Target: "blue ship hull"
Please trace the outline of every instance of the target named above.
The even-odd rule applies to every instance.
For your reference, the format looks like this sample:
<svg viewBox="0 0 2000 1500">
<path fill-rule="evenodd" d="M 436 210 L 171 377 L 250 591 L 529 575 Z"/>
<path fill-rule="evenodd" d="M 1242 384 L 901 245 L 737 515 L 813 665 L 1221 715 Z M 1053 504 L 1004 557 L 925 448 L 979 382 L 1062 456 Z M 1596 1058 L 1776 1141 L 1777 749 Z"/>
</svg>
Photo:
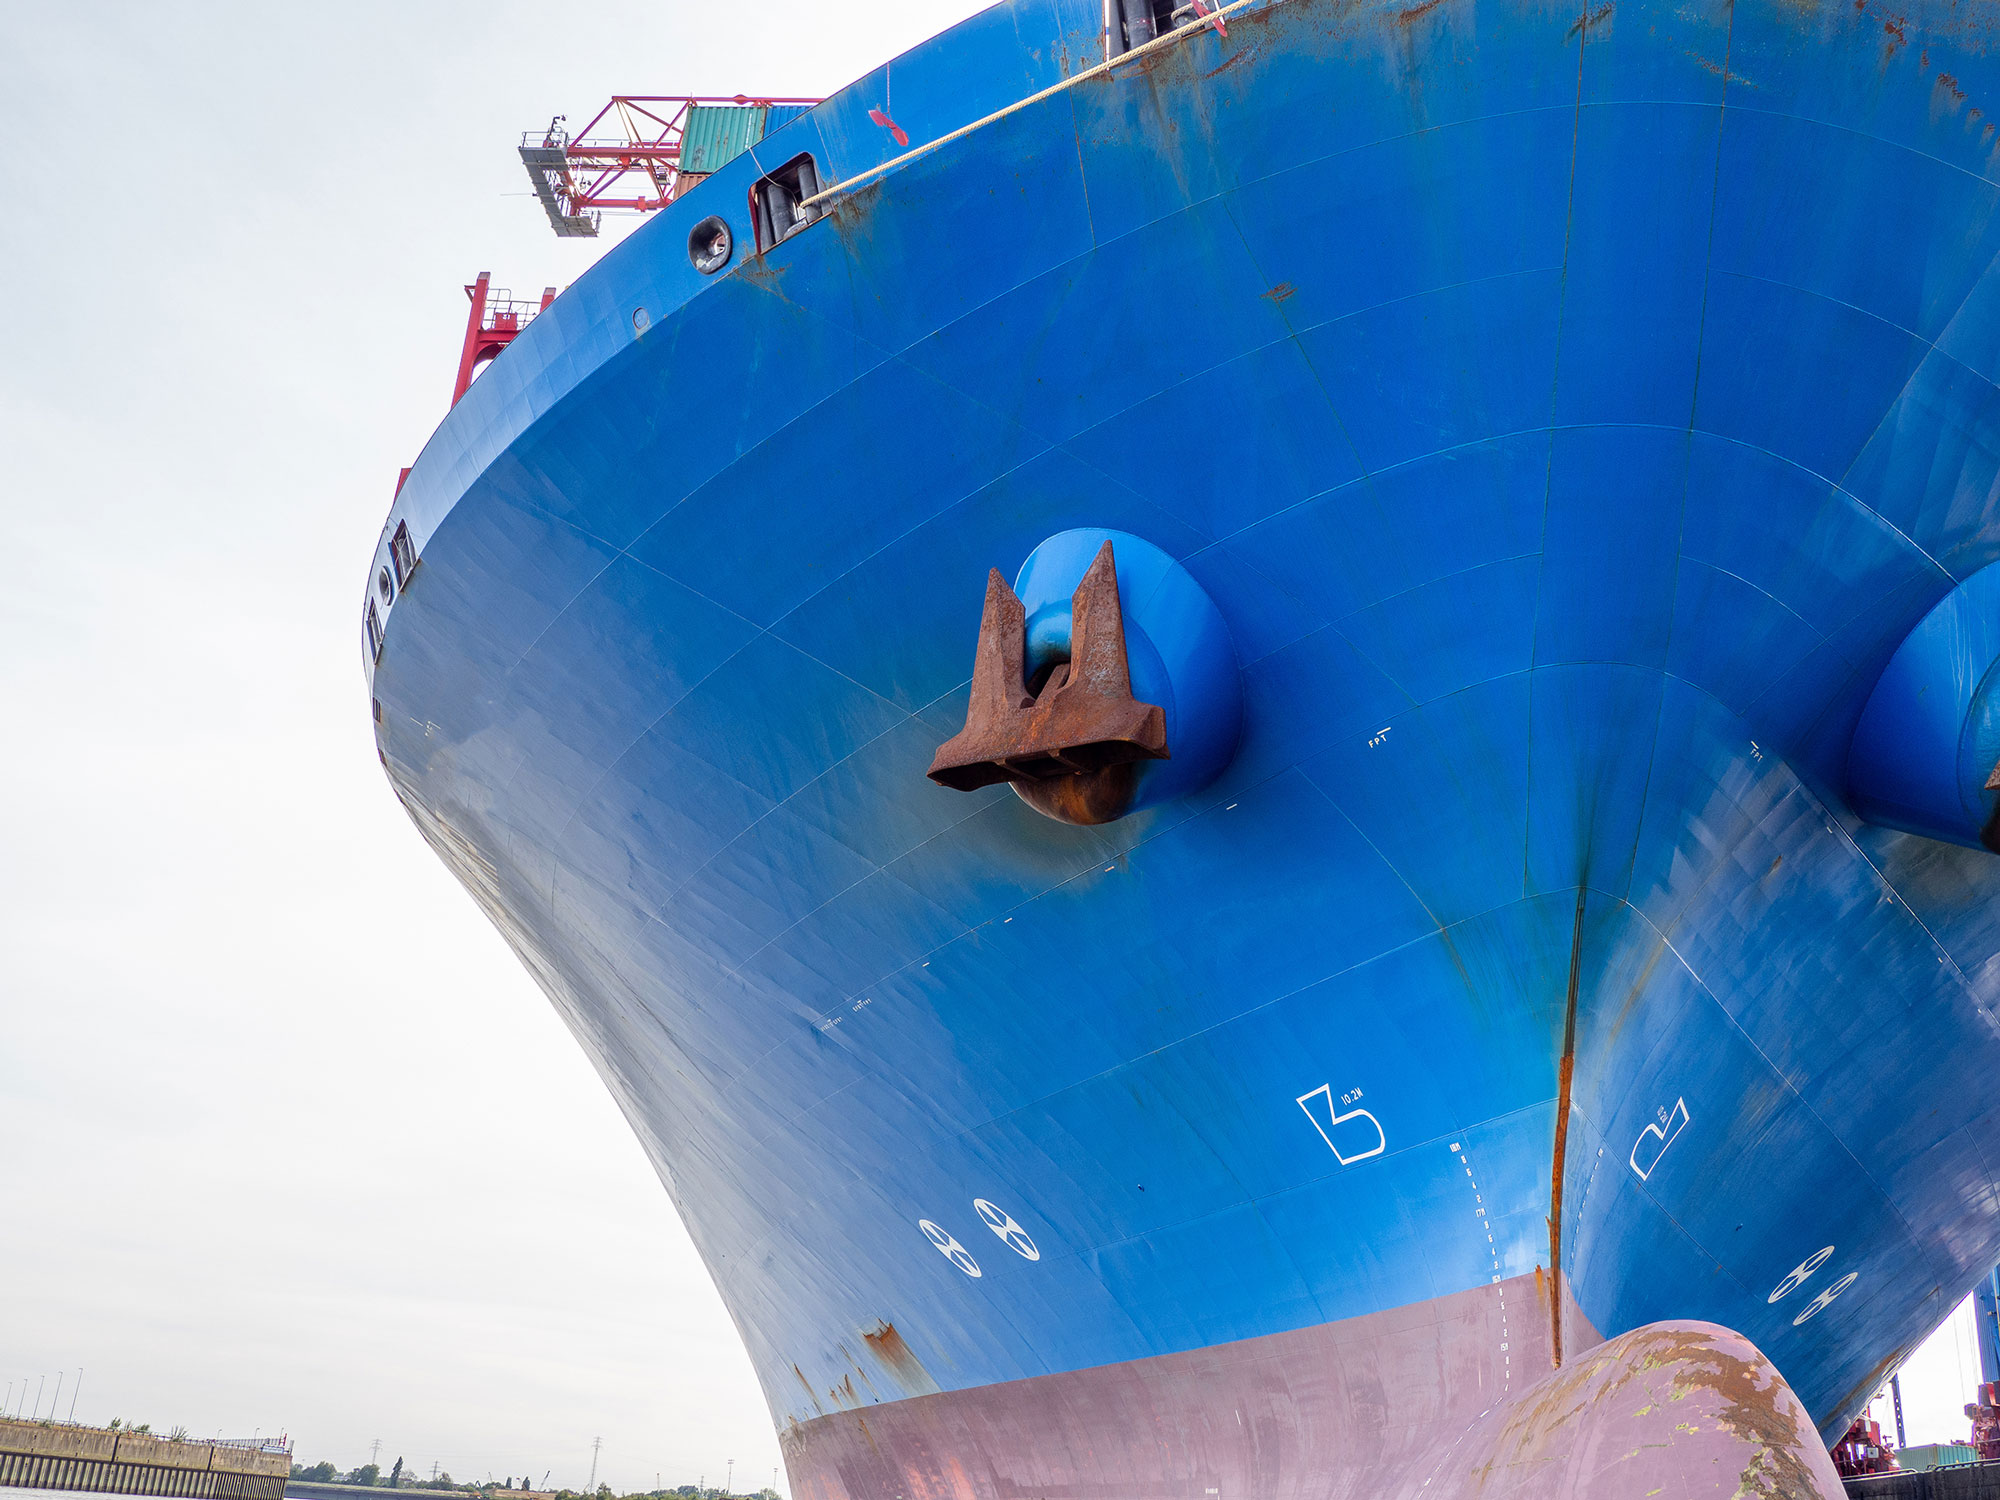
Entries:
<svg viewBox="0 0 2000 1500">
<path fill-rule="evenodd" d="M 1898 649 L 1945 600 L 1982 619 L 1981 570 L 2000 556 L 2000 63 L 1987 7 L 1806 0 L 1269 4 L 1013 112 L 835 199 L 826 219 L 752 254 L 750 185 L 804 151 L 831 182 L 898 155 L 879 108 L 920 144 L 1062 81 L 1102 57 L 1099 0 L 1014 0 L 937 37 L 776 132 L 609 254 L 498 358 L 425 448 L 385 527 L 419 560 L 376 601 L 385 639 L 368 661 L 382 759 L 399 798 L 557 1005 L 647 1147 L 748 1344 L 801 1495 L 1457 1494 L 1443 1448 L 1596 1346 L 1669 1319 L 1721 1325 L 1763 1352 L 1826 1441 L 2000 1255 L 2000 861 L 1856 796 L 1850 747 Z M 1141 537 L 1180 562 L 1227 621 L 1243 696 L 1241 741 L 1217 780 L 1095 828 L 1044 819 L 1003 786 L 959 794 L 924 779 L 934 753 L 964 725 L 985 577 L 1077 526 Z M 707 213 L 732 222 L 737 258 L 711 277 L 689 263 L 688 229 Z M 1870 754 L 1905 753 L 1892 703 Z"/>
</svg>

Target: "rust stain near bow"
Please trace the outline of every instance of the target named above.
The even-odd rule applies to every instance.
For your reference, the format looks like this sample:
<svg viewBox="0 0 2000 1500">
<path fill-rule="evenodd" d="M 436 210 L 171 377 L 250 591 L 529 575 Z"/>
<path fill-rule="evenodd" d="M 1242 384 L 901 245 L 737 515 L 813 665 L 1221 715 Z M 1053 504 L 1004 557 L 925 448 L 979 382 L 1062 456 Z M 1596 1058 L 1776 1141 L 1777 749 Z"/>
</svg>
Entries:
<svg viewBox="0 0 2000 1500">
<path fill-rule="evenodd" d="M 1576 1012 L 1580 980 L 1581 951 L 1587 887 L 1580 884 L 1573 928 L 1572 949 L 1567 988 L 1563 1044 L 1559 1064 L 1557 1110 L 1554 1133 L 1549 1230 L 1551 1262 L 1551 1293 L 1550 1304 L 1552 1365 L 1560 1369 L 1563 1359 L 1561 1286 L 1562 1282 L 1562 1226 L 1565 1162 L 1574 1065 Z"/>
</svg>

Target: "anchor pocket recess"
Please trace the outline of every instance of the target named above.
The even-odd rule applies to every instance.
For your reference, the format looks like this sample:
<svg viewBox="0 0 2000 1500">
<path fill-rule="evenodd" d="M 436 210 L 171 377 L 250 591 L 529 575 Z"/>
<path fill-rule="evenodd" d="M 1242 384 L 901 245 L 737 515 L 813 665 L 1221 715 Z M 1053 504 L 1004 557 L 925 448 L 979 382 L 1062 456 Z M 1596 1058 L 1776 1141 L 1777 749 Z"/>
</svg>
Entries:
<svg viewBox="0 0 2000 1500">
<path fill-rule="evenodd" d="M 1204 4 L 1202 0 L 1107 0 L 1106 19 L 1108 54 L 1114 58 L 1205 17 L 1226 0 L 1214 0 L 1214 4 Z"/>
<path fill-rule="evenodd" d="M 996 570 L 989 575 L 964 729 L 939 749 L 928 773 L 934 783 L 965 792 L 1005 781 L 1033 809 L 1062 823 L 1095 824 L 1201 789 L 1217 776 L 1233 756 L 1241 720 L 1240 684 L 1228 630 L 1213 602 L 1177 561 L 1137 536 L 1094 528 L 1076 528 L 1044 540 L 1025 561 L 1012 589 Z"/>
<path fill-rule="evenodd" d="M 757 251 L 765 252 L 821 216 L 821 208 L 805 206 L 805 201 L 819 193 L 822 186 L 811 154 L 802 154 L 754 183 L 751 190 L 750 201 Z"/>
</svg>

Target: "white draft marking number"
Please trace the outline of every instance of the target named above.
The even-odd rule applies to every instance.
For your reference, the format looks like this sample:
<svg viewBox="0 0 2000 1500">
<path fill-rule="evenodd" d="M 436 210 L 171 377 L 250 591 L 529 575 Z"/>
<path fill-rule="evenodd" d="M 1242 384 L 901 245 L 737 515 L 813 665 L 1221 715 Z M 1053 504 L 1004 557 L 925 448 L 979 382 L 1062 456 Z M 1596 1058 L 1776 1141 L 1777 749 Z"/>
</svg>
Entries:
<svg viewBox="0 0 2000 1500">
<path fill-rule="evenodd" d="M 969 1277 L 976 1279 L 982 1277 L 982 1273 L 976 1261 L 954 1237 L 935 1223 L 926 1219 L 919 1219 L 919 1227 L 928 1240 L 944 1255 Z"/>
<path fill-rule="evenodd" d="M 1039 1250 L 1032 1238 L 1008 1213 L 989 1201 L 975 1198 L 974 1204 L 975 1209 L 982 1221 L 1007 1246 L 1028 1261 L 1040 1261 Z"/>
</svg>

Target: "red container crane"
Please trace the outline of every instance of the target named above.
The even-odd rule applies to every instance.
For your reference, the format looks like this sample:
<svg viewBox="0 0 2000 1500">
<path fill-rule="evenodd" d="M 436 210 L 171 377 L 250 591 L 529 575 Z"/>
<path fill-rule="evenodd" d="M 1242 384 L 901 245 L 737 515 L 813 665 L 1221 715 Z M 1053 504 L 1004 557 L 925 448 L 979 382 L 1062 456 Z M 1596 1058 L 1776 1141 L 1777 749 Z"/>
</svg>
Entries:
<svg viewBox="0 0 2000 1500">
<path fill-rule="evenodd" d="M 722 127 L 713 146 L 731 145 L 730 156 L 762 137 L 773 110 L 797 111 L 821 102 L 817 99 L 738 96 L 615 96 L 574 135 L 564 129 L 566 116 L 556 116 L 545 131 L 524 133 L 518 152 L 557 235 L 565 237 L 595 237 L 603 210 L 648 212 L 660 209 L 727 157 L 712 149 L 700 163 L 684 160 L 684 150 L 711 142 L 689 139 L 691 124 L 700 138 L 703 114 Z"/>
<path fill-rule="evenodd" d="M 490 272 L 480 271 L 474 283 L 464 286 L 471 305 L 452 396 L 453 406 L 465 395 L 481 364 L 491 360 L 540 312 L 547 309 L 558 295 L 556 287 L 545 287 L 538 302 L 514 299 L 508 290 L 492 290 Z"/>
</svg>

